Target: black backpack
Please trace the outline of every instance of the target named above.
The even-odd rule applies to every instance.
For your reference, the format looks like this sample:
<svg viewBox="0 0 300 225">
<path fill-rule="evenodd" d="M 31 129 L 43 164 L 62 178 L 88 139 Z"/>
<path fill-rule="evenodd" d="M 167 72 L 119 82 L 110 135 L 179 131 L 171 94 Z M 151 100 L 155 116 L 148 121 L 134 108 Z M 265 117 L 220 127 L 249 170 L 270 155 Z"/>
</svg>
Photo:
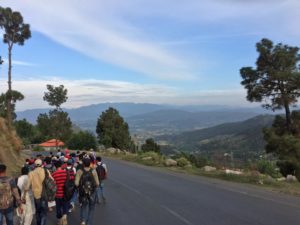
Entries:
<svg viewBox="0 0 300 225">
<path fill-rule="evenodd" d="M 64 187 L 64 200 L 68 202 L 69 201 L 70 201 L 73 196 L 74 193 L 76 188 L 75 183 L 75 181 L 74 180 L 70 180 L 70 173 L 69 169 L 66 168 L 66 172 L 67 176 Z"/>
<path fill-rule="evenodd" d="M 96 185 L 94 177 L 92 171 L 94 170 L 90 169 L 91 170 L 87 171 L 83 169 L 83 172 L 80 179 L 79 186 L 79 202 L 83 204 L 88 203 L 93 200 L 92 197 L 92 196 L 96 189 Z"/>
<path fill-rule="evenodd" d="M 98 175 L 99 181 L 105 180 L 107 178 L 107 174 L 105 169 L 102 164 L 102 163 L 99 165 L 97 165 L 96 170 Z"/>
</svg>

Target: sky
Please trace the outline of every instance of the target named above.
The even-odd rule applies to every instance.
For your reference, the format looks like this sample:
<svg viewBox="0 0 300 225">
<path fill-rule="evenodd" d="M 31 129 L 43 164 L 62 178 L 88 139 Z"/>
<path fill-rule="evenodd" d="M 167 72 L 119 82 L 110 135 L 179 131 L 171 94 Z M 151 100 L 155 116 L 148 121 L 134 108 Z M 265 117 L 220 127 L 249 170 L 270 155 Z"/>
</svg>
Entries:
<svg viewBox="0 0 300 225">
<path fill-rule="evenodd" d="M 58 85 L 63 84 L 68 90 L 68 100 L 62 107 L 75 108 L 86 105 L 107 102 L 126 102 L 189 105 L 222 105 L 250 107 L 254 105 L 246 101 L 246 92 L 240 84 L 241 80 L 239 72 L 240 68 L 246 66 L 255 66 L 257 55 L 254 45 L 263 38 L 271 39 L 275 43 L 282 43 L 294 46 L 300 46 L 300 31 L 298 23 L 300 19 L 300 0 L 294 0 L 139 0 L 53 0 L 49 1 L 33 0 L 2 0 L 0 5 L 21 12 L 25 22 L 31 24 L 32 38 L 25 42 L 24 46 L 13 46 L 13 89 L 19 90 L 25 95 L 25 99 L 17 104 L 17 110 L 21 110 L 47 107 L 47 103 L 42 100 L 47 84 Z M 0 42 L 0 54 L 6 62 L 0 69 L 0 92 L 7 91 L 7 46 Z"/>
</svg>

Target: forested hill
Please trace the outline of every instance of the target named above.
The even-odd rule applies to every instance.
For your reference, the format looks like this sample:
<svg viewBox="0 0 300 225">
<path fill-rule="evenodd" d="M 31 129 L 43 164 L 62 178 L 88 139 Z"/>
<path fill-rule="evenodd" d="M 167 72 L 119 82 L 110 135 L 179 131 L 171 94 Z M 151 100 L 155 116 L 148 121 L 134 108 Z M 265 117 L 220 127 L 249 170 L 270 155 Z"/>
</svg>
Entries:
<svg viewBox="0 0 300 225">
<path fill-rule="evenodd" d="M 209 128 L 182 133 L 178 135 L 171 135 L 158 137 L 157 139 L 163 143 L 168 143 L 174 149 L 182 151 L 201 152 L 210 155 L 229 152 L 235 152 L 236 155 L 243 157 L 259 154 L 263 152 L 265 143 L 263 137 L 262 128 L 271 126 L 274 116 L 268 115 L 261 115 L 241 122 L 227 123 Z"/>
</svg>

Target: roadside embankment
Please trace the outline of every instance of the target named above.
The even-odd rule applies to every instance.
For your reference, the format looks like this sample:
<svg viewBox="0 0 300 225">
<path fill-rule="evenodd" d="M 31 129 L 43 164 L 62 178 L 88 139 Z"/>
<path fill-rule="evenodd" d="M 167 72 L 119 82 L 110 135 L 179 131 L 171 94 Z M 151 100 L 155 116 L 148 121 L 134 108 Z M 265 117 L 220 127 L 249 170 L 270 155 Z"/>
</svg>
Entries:
<svg viewBox="0 0 300 225">
<path fill-rule="evenodd" d="M 184 173 L 189 174 L 203 176 L 211 178 L 224 180 L 232 182 L 248 184 L 274 191 L 291 195 L 300 196 L 300 183 L 296 181 L 290 182 L 286 179 L 275 179 L 267 175 L 259 173 L 258 171 L 237 171 L 225 169 L 217 169 L 213 167 L 207 166 L 202 168 L 198 168 L 194 166 L 185 158 L 181 158 L 174 160 L 165 157 L 154 152 L 150 152 L 135 154 L 127 152 L 121 151 L 112 151 L 108 149 L 108 151 L 101 151 L 100 155 L 105 157 L 118 159 L 132 162 L 148 166 L 156 167 L 180 173 Z"/>
<path fill-rule="evenodd" d="M 20 168 L 24 162 L 24 158 L 21 153 L 21 149 L 22 143 L 20 139 L 18 137 L 16 133 L 12 128 L 12 130 L 8 129 L 7 125 L 4 119 L 0 117 L 0 162 L 5 164 L 7 167 L 7 171 L 9 175 L 14 175 L 19 173 L 20 169 Z"/>
</svg>

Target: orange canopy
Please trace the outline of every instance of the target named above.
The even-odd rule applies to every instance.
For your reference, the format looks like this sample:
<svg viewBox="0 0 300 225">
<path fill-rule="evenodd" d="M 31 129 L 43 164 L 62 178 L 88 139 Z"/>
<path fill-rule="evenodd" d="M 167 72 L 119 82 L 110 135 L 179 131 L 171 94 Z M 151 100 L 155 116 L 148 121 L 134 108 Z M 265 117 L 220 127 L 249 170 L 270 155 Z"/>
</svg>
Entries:
<svg viewBox="0 0 300 225">
<path fill-rule="evenodd" d="M 50 140 L 49 140 L 43 143 L 39 144 L 39 146 L 44 147 L 50 147 L 63 146 L 65 145 L 64 142 L 60 141 L 61 140 L 52 139 Z"/>
</svg>

